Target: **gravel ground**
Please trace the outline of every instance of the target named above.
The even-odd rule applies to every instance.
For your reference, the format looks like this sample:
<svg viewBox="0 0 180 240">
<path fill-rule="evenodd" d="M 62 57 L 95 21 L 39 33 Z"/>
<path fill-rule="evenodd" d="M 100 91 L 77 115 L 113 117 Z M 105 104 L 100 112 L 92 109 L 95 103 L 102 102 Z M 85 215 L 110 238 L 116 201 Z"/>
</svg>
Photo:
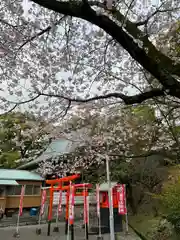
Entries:
<svg viewBox="0 0 180 240">
<path fill-rule="evenodd" d="M 20 235 L 18 239 L 23 240 L 67 240 L 67 236 L 64 235 L 64 225 L 63 223 L 59 223 L 59 229 L 60 229 L 59 233 L 54 233 L 52 230 L 51 235 L 52 236 L 47 236 L 47 224 L 45 224 L 41 225 L 41 229 L 42 231 L 41 235 L 36 235 L 36 230 L 37 226 L 24 226 L 19 228 L 19 231 Z M 15 234 L 16 228 L 14 227 L 6 227 L 8 228 L 4 228 L 0 229 L 0 239 L 12 240 L 17 239 L 13 237 L 14 232 Z M 84 230 L 77 225 L 75 228 L 75 240 L 78 240 L 85 239 L 84 234 Z M 124 233 L 119 234 L 118 239 L 119 240 L 139 240 L 139 238 L 137 238 L 132 232 L 128 235 L 126 237 Z M 89 236 L 89 240 L 96 240 L 98 236 L 94 235 L 90 235 L 92 236 Z M 109 240 L 109 235 L 105 234 L 107 235 L 103 235 L 104 239 L 105 240 Z M 54 224 L 53 223 L 51 228 L 53 231 L 53 227 L 56 225 Z"/>
</svg>

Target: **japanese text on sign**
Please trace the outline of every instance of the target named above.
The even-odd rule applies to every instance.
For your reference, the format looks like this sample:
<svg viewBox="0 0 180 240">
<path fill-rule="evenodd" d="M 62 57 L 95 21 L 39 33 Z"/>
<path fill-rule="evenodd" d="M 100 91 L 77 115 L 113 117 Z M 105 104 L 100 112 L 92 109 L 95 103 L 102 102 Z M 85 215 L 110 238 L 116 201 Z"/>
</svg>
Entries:
<svg viewBox="0 0 180 240">
<path fill-rule="evenodd" d="M 126 203 L 126 199 L 125 186 L 126 185 L 123 184 L 119 185 L 117 190 L 118 194 L 118 210 L 119 214 L 123 215 L 127 214 Z"/>
</svg>

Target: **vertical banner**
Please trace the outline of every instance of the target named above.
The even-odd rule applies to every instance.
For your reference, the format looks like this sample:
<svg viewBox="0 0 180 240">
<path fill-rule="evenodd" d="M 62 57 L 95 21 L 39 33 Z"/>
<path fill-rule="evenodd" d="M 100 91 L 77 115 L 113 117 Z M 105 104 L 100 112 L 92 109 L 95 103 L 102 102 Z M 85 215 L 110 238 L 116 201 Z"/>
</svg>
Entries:
<svg viewBox="0 0 180 240">
<path fill-rule="evenodd" d="M 124 184 L 120 184 L 117 189 L 118 195 L 118 213 L 122 215 L 126 215 L 127 214 L 126 201 L 126 195 L 125 186 Z"/>
<path fill-rule="evenodd" d="M 97 214 L 99 218 L 100 216 L 100 193 L 99 184 L 96 184 L 96 196 L 97 210 Z"/>
<path fill-rule="evenodd" d="M 74 208 L 75 200 L 74 202 L 75 198 L 75 188 L 72 184 L 70 187 L 71 188 L 70 191 L 70 196 L 69 211 L 69 222 L 71 226 L 74 222 Z"/>
<path fill-rule="evenodd" d="M 50 191 L 49 205 L 48 216 L 48 221 L 51 221 L 52 220 L 52 216 L 53 204 L 53 186 L 51 186 Z"/>
<path fill-rule="evenodd" d="M 20 235 L 19 234 L 19 230 L 20 216 L 22 216 L 23 210 L 23 201 L 25 193 L 25 185 L 22 185 L 21 190 L 20 200 L 19 207 L 19 211 L 17 220 L 16 231 L 14 234 L 14 237 L 19 237 Z"/>
<path fill-rule="evenodd" d="M 19 216 L 22 216 L 23 210 L 23 202 L 25 191 L 25 185 L 22 185 L 20 198 L 19 211 Z"/>
<path fill-rule="evenodd" d="M 69 200 L 70 196 L 70 190 L 67 190 L 66 195 L 66 220 L 68 223 L 69 215 L 69 208 L 70 200 L 69 202 L 70 198 Z"/>
<path fill-rule="evenodd" d="M 45 204 L 46 200 L 46 191 L 45 188 L 42 192 L 41 204 L 40 215 L 42 216 L 44 213 Z"/>
<path fill-rule="evenodd" d="M 85 186 L 85 184 L 83 189 L 84 203 L 84 224 L 87 224 L 88 223 L 88 219 L 87 204 L 87 190 Z"/>
<path fill-rule="evenodd" d="M 100 240 L 102 235 L 101 230 L 101 222 L 100 207 L 100 189 L 99 184 L 96 184 L 96 196 L 97 210 L 98 224 L 98 231 L 99 229 L 98 233 Z"/>
</svg>

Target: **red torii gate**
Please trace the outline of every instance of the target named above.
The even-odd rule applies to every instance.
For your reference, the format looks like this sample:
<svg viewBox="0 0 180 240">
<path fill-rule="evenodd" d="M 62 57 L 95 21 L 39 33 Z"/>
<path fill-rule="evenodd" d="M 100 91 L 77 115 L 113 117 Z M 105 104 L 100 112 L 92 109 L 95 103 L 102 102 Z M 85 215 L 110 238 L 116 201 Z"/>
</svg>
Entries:
<svg viewBox="0 0 180 240">
<path fill-rule="evenodd" d="M 48 220 L 51 221 L 52 217 L 53 200 L 53 192 L 58 190 L 62 190 L 63 183 L 68 182 L 70 182 L 79 178 L 80 178 L 80 175 L 78 174 L 70 176 L 69 176 L 58 179 L 48 180 L 46 180 L 46 184 L 47 184 L 51 185 L 50 190 L 50 196 L 49 207 L 48 216 Z M 60 187 L 54 188 L 55 183 L 56 185 L 58 182 L 59 186 Z M 69 195 L 68 193 L 67 195 Z"/>
<path fill-rule="evenodd" d="M 74 228 L 73 230 L 74 219 L 71 219 L 70 222 L 68 220 L 69 220 L 69 204 L 70 190 L 72 186 L 74 190 L 73 195 L 76 196 L 84 196 L 84 217 L 85 231 L 86 239 L 88 239 L 88 222 L 87 203 L 88 189 L 91 188 L 92 188 L 92 184 L 85 183 L 81 184 L 70 184 L 67 186 L 63 186 L 63 183 L 66 182 L 70 182 L 79 178 L 81 176 L 79 175 L 73 175 L 71 176 L 70 176 L 58 179 L 50 180 L 46 180 L 46 184 L 50 184 L 51 185 L 50 190 L 50 197 L 49 208 L 48 219 L 49 223 L 48 228 L 48 235 L 50 235 L 50 225 L 52 218 L 53 198 L 53 192 L 58 190 L 65 191 L 67 192 L 66 197 L 66 221 L 65 234 L 67 234 L 68 230 L 68 224 L 69 222 L 70 223 L 71 229 L 71 239 L 74 239 Z M 82 189 L 84 190 L 80 193 L 76 193 L 76 189 Z M 60 185 L 56 187 L 53 186 L 58 183 Z"/>
<path fill-rule="evenodd" d="M 47 184 L 51 185 L 50 190 L 49 208 L 48 213 L 48 230 L 47 235 L 50 236 L 50 232 L 52 216 L 53 200 L 54 185 L 57 184 L 59 184 L 59 188 L 61 187 L 62 189 L 63 183 L 68 182 L 70 182 L 79 178 L 80 176 L 79 174 L 75 174 L 75 175 L 65 177 L 57 179 L 50 180 L 46 180 L 46 184 Z M 66 219 L 66 230 L 65 230 L 67 233 L 67 229 L 68 223 Z M 69 195 L 68 197 L 69 200 Z M 70 194 L 66 194 L 68 195 Z"/>
</svg>

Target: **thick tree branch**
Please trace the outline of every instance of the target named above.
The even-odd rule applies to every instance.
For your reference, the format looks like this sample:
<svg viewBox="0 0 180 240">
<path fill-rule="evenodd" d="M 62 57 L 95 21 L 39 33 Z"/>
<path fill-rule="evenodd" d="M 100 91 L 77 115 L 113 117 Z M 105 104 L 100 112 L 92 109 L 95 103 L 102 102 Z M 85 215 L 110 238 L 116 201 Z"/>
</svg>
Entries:
<svg viewBox="0 0 180 240">
<path fill-rule="evenodd" d="M 171 74 L 173 73 L 169 69 L 164 63 L 165 57 L 168 63 L 173 66 L 173 61 L 166 57 L 155 48 L 153 44 L 151 45 L 152 49 L 152 52 L 156 53 L 153 57 L 143 49 L 138 46 L 138 45 L 129 34 L 127 34 L 124 30 L 108 17 L 104 15 L 98 15 L 94 10 L 85 7 L 83 2 L 61 2 L 53 0 L 49 1 L 50 0 L 33 0 L 34 2 L 39 4 L 42 6 L 63 14 L 72 16 L 84 19 L 95 25 L 100 27 L 116 40 L 122 47 L 128 51 L 132 58 L 136 60 L 140 65 L 154 76 L 164 87 L 164 88 L 168 90 L 168 94 L 175 97 L 180 98 L 180 84 Z M 134 28 L 135 24 L 132 25 L 131 22 L 126 21 L 126 25 L 130 24 L 129 29 L 131 28 L 131 31 L 127 31 L 132 35 L 131 32 L 137 35 L 137 29 L 141 36 L 141 31 L 136 28 Z M 176 75 L 180 75 L 180 66 L 176 70 Z M 163 59 L 159 56 L 155 56 L 158 52 L 162 57 L 163 55 Z M 146 40 L 148 45 L 150 43 Z M 124 15 L 123 17 L 122 21 L 124 19 Z"/>
<path fill-rule="evenodd" d="M 153 90 L 135 95 L 131 96 L 127 96 L 121 93 L 116 93 L 118 92 L 112 93 L 108 93 L 110 94 L 97 96 L 90 98 L 86 99 L 76 98 L 72 98 L 58 94 L 50 93 L 40 93 L 39 91 L 38 95 L 41 96 L 39 95 L 50 97 L 61 98 L 67 100 L 69 103 L 74 102 L 83 103 L 87 103 L 92 101 L 105 99 L 112 98 L 118 98 L 123 100 L 125 104 L 129 105 L 132 104 L 141 103 L 146 100 L 150 99 L 154 97 L 164 96 L 164 91 L 160 89 L 153 89 Z"/>
<path fill-rule="evenodd" d="M 154 59 L 158 59 L 158 60 L 161 64 L 161 66 L 163 66 L 171 73 L 180 76 L 180 64 L 177 64 L 173 61 L 167 56 L 165 55 L 155 47 L 145 34 L 145 33 L 140 30 L 136 25 L 137 24 L 130 21 L 126 18 L 126 23 L 124 27 L 128 33 L 136 39 L 143 42 L 143 48 L 147 48 L 148 49 L 147 54 L 150 58 Z M 113 9 L 112 14 L 118 21 L 122 22 L 124 18 L 123 14 L 122 14 L 118 11 L 115 9 Z"/>
<path fill-rule="evenodd" d="M 136 39 L 143 41 L 144 47 L 149 49 L 148 50 L 148 56 L 155 59 L 155 58 L 159 59 L 166 68 L 170 72 L 173 74 L 178 75 L 180 76 L 180 64 L 177 64 L 172 61 L 169 57 L 165 55 L 154 46 L 140 29 L 138 29 L 136 23 L 134 23 L 130 21 L 126 18 L 126 23 L 124 27 L 128 33 Z M 35 2 L 43 6 L 53 10 L 56 11 L 61 10 L 59 12 L 63 14 L 68 14 L 69 11 L 69 15 L 81 18 L 86 20 L 89 21 L 88 19 L 82 16 L 81 17 L 80 10 L 85 7 L 82 6 L 85 5 L 80 3 L 74 2 L 75 3 L 64 2 L 58 2 L 59 4 L 59 8 L 60 9 L 56 10 L 50 7 L 53 7 L 55 3 L 54 4 L 52 0 L 52 3 L 47 6 L 46 2 L 48 2 L 45 0 L 32 0 Z M 125 18 L 123 14 L 122 14 L 115 8 L 113 8 L 112 11 L 107 11 L 112 14 L 114 18 L 115 18 L 121 23 L 123 23 Z M 89 5 L 92 6 L 96 6 L 104 9 L 105 5 L 97 1 L 88 1 Z M 89 7 L 86 7 L 87 12 Z"/>
</svg>

